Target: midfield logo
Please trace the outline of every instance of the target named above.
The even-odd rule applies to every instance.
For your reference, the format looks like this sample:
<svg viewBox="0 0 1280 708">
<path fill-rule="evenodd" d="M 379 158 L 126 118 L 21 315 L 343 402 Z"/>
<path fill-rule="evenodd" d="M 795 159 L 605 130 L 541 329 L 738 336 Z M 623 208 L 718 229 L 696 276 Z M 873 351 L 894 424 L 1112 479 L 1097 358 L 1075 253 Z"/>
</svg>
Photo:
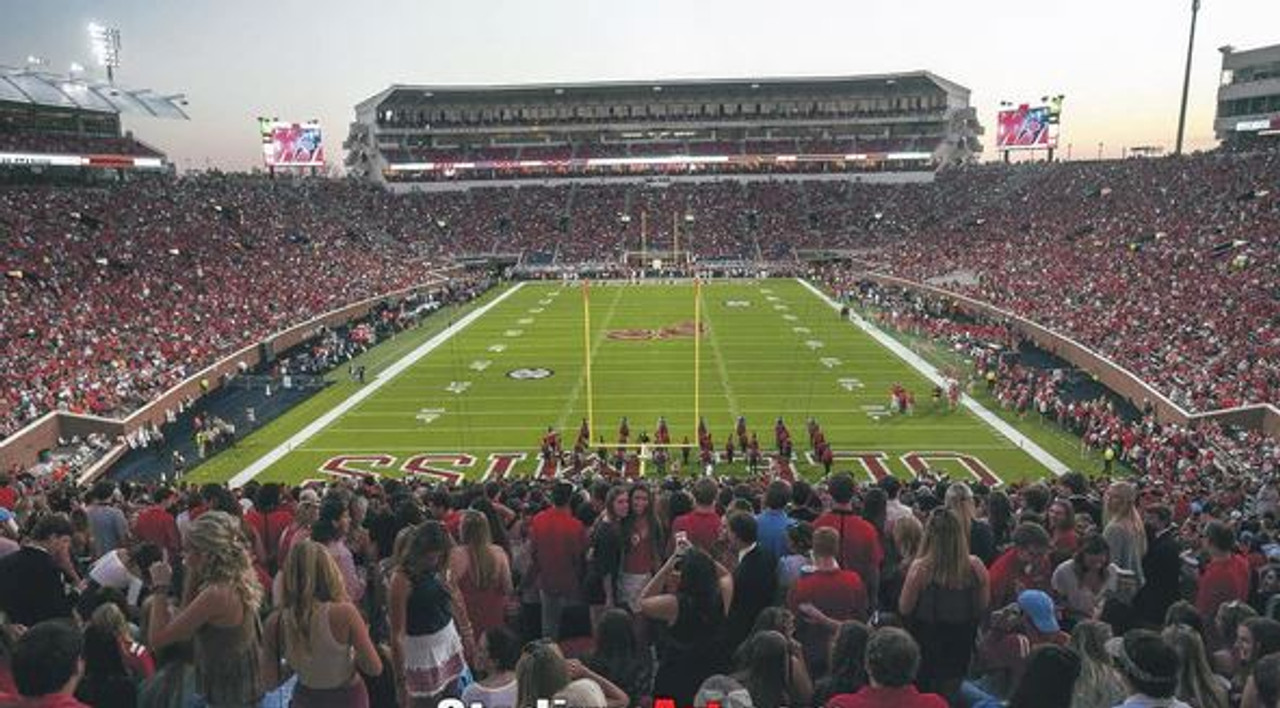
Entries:
<svg viewBox="0 0 1280 708">
<path fill-rule="evenodd" d="M 610 339 L 624 341 L 668 340 L 679 338 L 691 338 L 705 330 L 705 325 L 696 325 L 691 321 L 686 321 L 674 325 L 657 329 L 631 329 L 611 330 L 605 335 Z"/>
</svg>

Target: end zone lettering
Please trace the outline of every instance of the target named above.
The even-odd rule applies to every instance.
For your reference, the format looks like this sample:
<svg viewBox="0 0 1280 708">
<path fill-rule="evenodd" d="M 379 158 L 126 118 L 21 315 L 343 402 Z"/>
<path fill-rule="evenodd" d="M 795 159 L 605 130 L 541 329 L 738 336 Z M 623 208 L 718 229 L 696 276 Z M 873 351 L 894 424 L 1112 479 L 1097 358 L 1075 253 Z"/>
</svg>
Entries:
<svg viewBox="0 0 1280 708">
<path fill-rule="evenodd" d="M 465 453 L 426 453 L 409 456 L 402 462 L 395 456 L 383 453 L 355 453 L 328 458 L 318 469 L 323 474 L 347 479 L 377 477 L 394 471 L 404 476 L 431 477 L 451 485 L 460 483 L 468 470 L 475 469 L 478 458 Z M 999 476 L 978 457 L 957 451 L 936 450 L 932 451 L 908 451 L 895 458 L 911 477 L 918 477 L 931 469 L 930 463 L 949 462 L 957 464 L 978 482 L 993 488 L 1004 484 Z M 894 474 L 890 467 L 891 454 L 883 451 L 869 450 L 835 450 L 833 456 L 835 463 L 856 464 L 874 482 Z M 531 455 L 525 452 L 495 452 L 488 455 L 487 464 L 478 482 L 500 481 L 511 475 L 517 464 L 530 459 Z M 764 453 L 763 460 L 767 469 L 779 478 L 793 482 L 799 477 L 799 470 L 793 460 L 782 461 L 773 453 Z M 534 473 L 547 478 L 556 478 L 564 470 L 559 460 L 540 463 Z M 822 466 L 810 451 L 803 456 L 812 468 Z"/>
</svg>

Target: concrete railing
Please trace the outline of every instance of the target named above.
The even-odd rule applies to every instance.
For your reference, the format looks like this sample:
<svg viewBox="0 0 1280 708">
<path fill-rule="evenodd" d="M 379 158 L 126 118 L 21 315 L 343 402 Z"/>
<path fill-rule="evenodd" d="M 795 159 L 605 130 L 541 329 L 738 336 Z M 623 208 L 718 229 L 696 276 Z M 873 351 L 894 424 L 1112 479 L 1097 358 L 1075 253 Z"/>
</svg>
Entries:
<svg viewBox="0 0 1280 708">
<path fill-rule="evenodd" d="M 442 285 L 457 266 L 429 272 L 430 279 L 422 283 L 347 304 L 306 321 L 269 335 L 222 358 L 172 387 L 142 407 L 121 419 L 62 412 L 51 412 L 39 418 L 0 443 L 0 470 L 7 470 L 16 465 L 27 468 L 38 462 L 40 453 L 56 447 L 59 439 L 82 438 L 95 433 L 103 435 L 113 443 L 149 424 L 163 425 L 181 401 L 196 399 L 220 387 L 241 370 L 241 364 L 252 370 L 262 363 L 263 344 L 268 345 L 275 352 L 283 352 L 315 336 L 321 326 L 333 327 L 367 315 L 380 302 L 399 299 Z M 81 473 L 80 481 L 88 481 L 102 473 L 128 449 L 127 445 L 116 445 L 103 457 Z"/>
<path fill-rule="evenodd" d="M 861 276 L 872 281 L 950 300 L 965 311 L 1001 321 L 1044 350 L 1095 376 L 1100 383 L 1140 407 L 1146 400 L 1152 404 L 1160 421 L 1192 426 L 1210 421 L 1261 431 L 1273 439 L 1280 439 L 1280 409 L 1270 404 L 1261 404 L 1197 413 L 1187 411 L 1132 372 L 1098 352 L 1071 338 L 999 307 L 946 289 L 872 271 L 864 271 Z"/>
</svg>

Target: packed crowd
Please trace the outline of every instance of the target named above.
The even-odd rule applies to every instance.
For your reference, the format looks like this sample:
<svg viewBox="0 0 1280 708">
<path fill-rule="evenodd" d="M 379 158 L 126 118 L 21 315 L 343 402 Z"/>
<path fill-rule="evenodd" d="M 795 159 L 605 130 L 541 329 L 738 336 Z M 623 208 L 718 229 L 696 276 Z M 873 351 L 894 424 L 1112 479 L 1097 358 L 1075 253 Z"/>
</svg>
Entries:
<svg viewBox="0 0 1280 708">
<path fill-rule="evenodd" d="M 1274 176 L 1280 168 L 1280 152 L 1246 154 L 1213 154 L 1177 159 L 1077 163 L 1023 168 L 1000 187 L 983 193 L 971 191 L 963 174 L 939 179 L 938 191 L 968 194 L 974 206 L 962 218 L 914 231 L 909 239 L 881 239 L 866 255 L 888 271 L 920 281 L 964 271 L 978 276 L 976 284 L 948 286 L 1068 334 L 1125 366 L 1192 411 L 1280 400 L 1280 304 L 1274 293 L 1280 225 L 1280 195 L 1275 191 Z"/>
<path fill-rule="evenodd" d="M 948 286 L 1025 315 L 1100 350 L 1193 412 L 1277 399 L 1280 394 L 1280 306 L 1273 294 L 1280 197 L 1266 180 L 1280 168 L 1275 152 L 1112 162 L 975 167 L 942 174 L 933 184 L 872 185 L 839 181 L 791 181 L 539 186 L 393 195 L 349 182 L 216 177 L 142 181 L 97 190 L 34 188 L 0 191 L 0 266 L 5 274 L 0 298 L 0 433 L 8 434 L 47 410 L 62 409 L 117 415 L 135 408 L 203 365 L 261 335 L 354 299 L 418 281 L 429 264 L 456 255 L 509 254 L 541 265 L 620 261 L 624 252 L 681 250 L 704 260 L 793 261 L 802 250 L 856 249 L 871 266 L 919 280 L 948 278 Z"/>
<path fill-rule="evenodd" d="M 10 151 L 24 153 L 78 155 L 125 155 L 149 157 L 162 157 L 162 154 L 130 137 L 63 134 L 52 132 L 37 132 L 0 130 L 0 151 Z"/>
<path fill-rule="evenodd" d="M 356 300 L 425 281 L 441 255 L 422 248 L 407 217 L 386 219 L 387 200 L 373 189 L 343 182 L 279 183 L 252 178 L 212 177 L 175 181 L 147 180 L 105 189 L 25 188 L 0 192 L 0 371 L 0 437 L 49 410 L 85 411 L 103 415 L 124 415 L 215 360 L 266 335 Z M 470 287 L 464 278 L 455 287 Z"/>
<path fill-rule="evenodd" d="M 985 386 L 999 405 L 1022 416 L 1035 415 L 1080 438 L 1081 447 L 1100 453 L 1107 467 L 1122 463 L 1137 473 L 1159 481 L 1163 484 L 1203 485 L 1202 476 L 1206 469 L 1220 469 L 1236 475 L 1270 475 L 1280 469 L 1280 443 L 1257 431 L 1229 429 L 1210 423 L 1191 428 L 1157 423 L 1149 404 L 1126 415 L 1114 398 L 1104 395 L 1086 399 L 1074 394 L 1064 368 L 1050 368 L 1024 363 L 1018 353 L 1023 343 L 1015 332 L 1001 323 L 975 319 L 955 310 L 947 300 L 865 281 L 853 282 L 843 270 L 829 269 L 823 278 L 851 301 L 873 314 L 879 325 L 933 341 L 973 363 L 970 372 L 956 372 L 957 378 L 967 378 L 972 386 Z"/>
<path fill-rule="evenodd" d="M 1209 466 L 1193 480 L 1087 478 L 1076 472 L 1048 481 L 994 489 L 930 475 L 865 484 L 840 471 L 814 484 L 770 477 L 633 479 L 609 473 L 439 487 L 422 478 L 344 480 L 292 489 L 275 484 L 181 488 L 101 482 L 88 490 L 31 478 L 0 478 L 0 706 L 437 706 L 447 699 L 532 708 L 538 699 L 563 698 L 572 706 L 708 705 L 742 706 L 1104 708 L 1115 706 L 1275 707 L 1280 691 L 1280 490 L 1274 474 L 1239 477 Z"/>
</svg>

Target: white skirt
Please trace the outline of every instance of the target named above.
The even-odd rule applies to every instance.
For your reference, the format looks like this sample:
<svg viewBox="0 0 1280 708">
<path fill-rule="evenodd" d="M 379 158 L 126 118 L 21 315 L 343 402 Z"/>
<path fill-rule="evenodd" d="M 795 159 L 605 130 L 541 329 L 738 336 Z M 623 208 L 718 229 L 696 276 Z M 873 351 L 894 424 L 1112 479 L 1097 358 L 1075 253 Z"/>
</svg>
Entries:
<svg viewBox="0 0 1280 708">
<path fill-rule="evenodd" d="M 405 679 L 407 694 L 416 697 L 427 697 L 439 694 L 467 671 L 462 641 L 454 623 L 450 621 L 444 628 L 432 634 L 412 636 L 406 636 L 404 645 Z"/>
</svg>

